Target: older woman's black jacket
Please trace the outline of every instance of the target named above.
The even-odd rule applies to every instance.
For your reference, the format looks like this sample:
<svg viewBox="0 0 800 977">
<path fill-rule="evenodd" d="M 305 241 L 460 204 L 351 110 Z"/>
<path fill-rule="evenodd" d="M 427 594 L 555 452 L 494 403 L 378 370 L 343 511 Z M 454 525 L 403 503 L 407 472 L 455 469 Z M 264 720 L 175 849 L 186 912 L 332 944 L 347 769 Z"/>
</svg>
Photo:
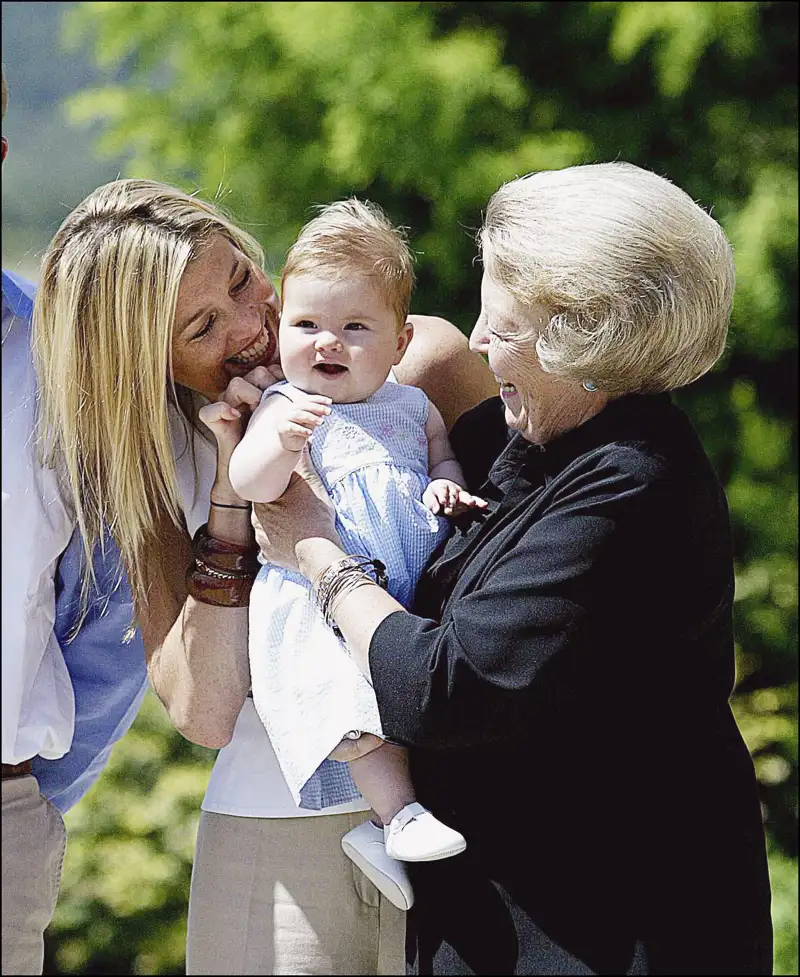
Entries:
<svg viewBox="0 0 800 977">
<path fill-rule="evenodd" d="M 471 488 L 491 500 L 490 514 L 462 522 L 420 582 L 413 616 L 400 612 L 385 619 L 372 640 L 369 659 L 386 737 L 409 745 L 419 800 L 467 837 L 468 851 L 454 858 L 412 867 L 417 903 L 410 915 L 413 972 L 445 974 L 517 974 L 587 972 L 566 969 L 559 946 L 596 973 L 625 974 L 638 939 L 645 946 L 650 974 L 771 974 L 771 933 L 765 845 L 753 767 L 728 705 L 734 674 L 731 616 L 734 580 L 728 514 L 723 492 L 691 424 L 668 397 L 628 396 L 613 402 L 594 418 L 541 449 L 508 432 L 497 400 L 488 401 L 461 419 L 452 436 Z"/>
</svg>

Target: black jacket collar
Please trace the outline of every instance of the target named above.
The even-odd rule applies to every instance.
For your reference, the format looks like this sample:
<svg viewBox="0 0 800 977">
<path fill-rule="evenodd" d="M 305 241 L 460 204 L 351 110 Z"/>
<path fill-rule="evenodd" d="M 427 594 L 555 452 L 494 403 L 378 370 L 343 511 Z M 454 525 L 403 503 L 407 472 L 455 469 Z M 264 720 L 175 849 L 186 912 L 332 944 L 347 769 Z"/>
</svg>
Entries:
<svg viewBox="0 0 800 977">
<path fill-rule="evenodd" d="M 527 441 L 519 432 L 514 432 L 507 446 L 489 472 L 489 481 L 502 490 L 520 474 L 533 485 L 541 481 L 546 474 L 556 474 L 579 457 L 605 445 L 622 441 L 634 441 L 644 437 L 664 415 L 674 409 L 670 394 L 655 395 L 629 394 L 611 401 L 604 409 L 581 425 L 566 432 L 544 445 L 537 445 Z"/>
</svg>

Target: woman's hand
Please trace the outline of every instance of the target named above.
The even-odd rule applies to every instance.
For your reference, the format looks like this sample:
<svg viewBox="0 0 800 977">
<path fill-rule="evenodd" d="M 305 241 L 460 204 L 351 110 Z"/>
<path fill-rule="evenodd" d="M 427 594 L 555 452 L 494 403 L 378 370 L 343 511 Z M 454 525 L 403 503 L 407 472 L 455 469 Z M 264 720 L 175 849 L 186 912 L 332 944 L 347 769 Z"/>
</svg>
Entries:
<svg viewBox="0 0 800 977">
<path fill-rule="evenodd" d="M 217 443 L 217 474 L 211 496 L 218 502 L 241 501 L 229 484 L 228 467 L 232 453 L 244 434 L 250 414 L 259 404 L 263 390 L 284 377 L 279 364 L 268 366 L 259 366 L 244 376 L 232 379 L 219 401 L 203 406 L 197 416 L 212 431 Z"/>
<path fill-rule="evenodd" d="M 341 547 L 341 542 L 335 527 L 335 512 L 331 501 L 311 462 L 308 449 L 304 448 L 286 491 L 273 503 L 255 503 L 252 520 L 258 544 L 265 559 L 273 564 L 303 573 L 308 557 L 323 550 L 326 555 Z"/>
<path fill-rule="evenodd" d="M 243 435 L 250 414 L 259 404 L 263 390 L 284 377 L 279 364 L 274 364 L 269 366 L 260 366 L 251 371 L 243 377 L 236 377 L 232 379 L 218 401 L 201 408 L 198 415 L 200 420 L 210 429 L 216 438 L 219 451 L 229 456 Z"/>
</svg>

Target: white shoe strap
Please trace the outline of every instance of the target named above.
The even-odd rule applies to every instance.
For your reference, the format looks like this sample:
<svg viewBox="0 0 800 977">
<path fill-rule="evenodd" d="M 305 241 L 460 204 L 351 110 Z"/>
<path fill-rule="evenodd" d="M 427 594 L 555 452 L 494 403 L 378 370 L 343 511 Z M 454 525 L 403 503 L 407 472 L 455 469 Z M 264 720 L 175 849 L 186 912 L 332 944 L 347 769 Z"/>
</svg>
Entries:
<svg viewBox="0 0 800 977">
<path fill-rule="evenodd" d="M 430 813 L 424 806 L 416 802 L 407 805 L 398 812 L 392 819 L 390 826 L 390 831 L 394 833 L 401 831 L 409 822 L 423 814 Z"/>
</svg>

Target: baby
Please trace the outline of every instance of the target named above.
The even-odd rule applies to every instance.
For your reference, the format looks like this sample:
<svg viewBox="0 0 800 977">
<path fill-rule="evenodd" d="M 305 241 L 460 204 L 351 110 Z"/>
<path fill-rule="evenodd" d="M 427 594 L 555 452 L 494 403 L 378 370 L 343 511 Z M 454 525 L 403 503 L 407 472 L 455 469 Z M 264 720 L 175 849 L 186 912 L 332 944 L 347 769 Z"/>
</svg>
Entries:
<svg viewBox="0 0 800 977">
<path fill-rule="evenodd" d="M 467 493 L 440 413 L 421 390 L 393 382 L 392 368 L 400 363 L 414 332 L 407 317 L 414 280 L 412 258 L 404 236 L 375 205 L 353 199 L 330 204 L 305 226 L 288 255 L 282 278 L 282 312 L 279 331 L 280 361 L 286 380 L 267 389 L 229 463 L 232 486 L 243 499 L 274 502 L 284 491 L 305 447 L 336 507 L 338 532 L 348 553 L 385 565 L 390 593 L 408 607 L 421 570 L 450 529 L 439 513 L 451 516 L 487 503 Z M 364 796 L 383 827 L 368 821 L 346 834 L 342 842 L 344 851 L 395 905 L 408 909 L 414 897 L 401 861 L 436 860 L 464 851 L 466 840 L 417 803 L 408 772 L 406 749 L 384 740 L 373 690 L 317 608 L 309 583 L 297 573 L 265 564 L 250 594 L 250 658 L 254 703 L 267 730 L 291 792 L 300 806 L 319 809 Z"/>
</svg>

